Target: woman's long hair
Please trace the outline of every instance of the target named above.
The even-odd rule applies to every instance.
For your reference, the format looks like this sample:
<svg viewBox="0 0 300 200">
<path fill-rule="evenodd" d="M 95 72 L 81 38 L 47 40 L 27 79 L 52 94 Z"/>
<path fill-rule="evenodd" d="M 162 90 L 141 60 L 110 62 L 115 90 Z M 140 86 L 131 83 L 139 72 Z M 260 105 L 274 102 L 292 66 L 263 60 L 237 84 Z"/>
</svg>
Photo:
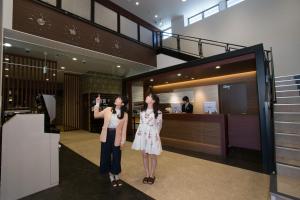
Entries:
<svg viewBox="0 0 300 200">
<path fill-rule="evenodd" d="M 126 97 L 119 95 L 115 97 L 114 101 L 114 103 L 116 99 L 119 98 L 121 99 L 123 104 L 120 109 L 121 113 L 120 111 L 120 116 L 116 116 L 120 119 L 123 119 L 125 111 L 126 113 L 127 111 L 127 104 L 128 102 L 127 97 Z M 115 114 L 116 114 L 116 106 L 117 105 L 113 104 L 112 109 L 112 113 Z"/>
<path fill-rule="evenodd" d="M 151 96 L 151 97 L 155 102 L 153 105 L 153 110 L 155 117 L 156 119 L 159 113 L 159 106 L 160 102 L 159 97 L 155 94 L 151 93 L 147 96 Z M 145 102 L 144 101 L 144 106 L 142 110 L 142 111 L 146 111 L 148 106 L 149 105 Z"/>
</svg>

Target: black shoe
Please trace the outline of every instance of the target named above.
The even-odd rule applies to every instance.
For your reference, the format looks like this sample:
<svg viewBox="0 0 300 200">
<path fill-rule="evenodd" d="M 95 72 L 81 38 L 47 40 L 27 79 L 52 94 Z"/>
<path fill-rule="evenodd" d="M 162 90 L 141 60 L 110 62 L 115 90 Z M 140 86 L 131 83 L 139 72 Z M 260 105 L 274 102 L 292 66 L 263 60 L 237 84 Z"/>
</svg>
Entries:
<svg viewBox="0 0 300 200">
<path fill-rule="evenodd" d="M 156 178 L 154 177 L 149 177 L 148 180 L 148 184 L 152 185 L 153 184 L 154 184 Z"/>
<path fill-rule="evenodd" d="M 123 185 L 122 181 L 119 179 L 117 180 L 116 181 L 116 182 L 119 187 Z"/>
<path fill-rule="evenodd" d="M 113 187 L 117 187 L 118 185 L 117 181 L 116 180 L 112 180 L 114 181 L 111 181 L 111 183 Z"/>
<path fill-rule="evenodd" d="M 149 183 L 148 182 L 149 177 L 144 177 L 143 179 L 143 183 L 145 184 Z"/>
</svg>

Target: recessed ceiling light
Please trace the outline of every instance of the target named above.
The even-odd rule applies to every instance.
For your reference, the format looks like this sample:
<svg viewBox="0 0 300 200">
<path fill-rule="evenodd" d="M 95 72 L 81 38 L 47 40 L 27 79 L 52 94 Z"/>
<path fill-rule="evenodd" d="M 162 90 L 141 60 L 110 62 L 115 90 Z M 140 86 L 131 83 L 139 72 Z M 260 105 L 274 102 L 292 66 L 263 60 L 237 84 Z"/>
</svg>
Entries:
<svg viewBox="0 0 300 200">
<path fill-rule="evenodd" d="M 5 71 L 9 71 L 9 68 L 5 68 Z"/>
<path fill-rule="evenodd" d="M 9 58 L 5 58 L 5 61 L 9 61 L 10 59 Z"/>
<path fill-rule="evenodd" d="M 66 68 L 63 66 L 61 66 L 61 69 L 64 70 Z"/>
<path fill-rule="evenodd" d="M 180 77 L 180 76 L 183 74 L 179 73 L 176 75 Z"/>
<path fill-rule="evenodd" d="M 9 43 L 4 43 L 3 46 L 7 47 L 11 47 L 13 46 Z"/>
<path fill-rule="evenodd" d="M 156 18 L 158 18 L 158 15 L 153 16 Z"/>
<path fill-rule="evenodd" d="M 72 58 L 73 61 L 77 61 L 77 58 L 75 57 Z"/>
<path fill-rule="evenodd" d="M 5 77 L 9 77 L 9 75 L 5 75 Z"/>
<path fill-rule="evenodd" d="M 121 66 L 119 65 L 115 66 L 118 68 L 121 68 Z"/>
<path fill-rule="evenodd" d="M 152 82 L 155 80 L 153 78 L 149 80 Z"/>
<path fill-rule="evenodd" d="M 221 67 L 220 66 L 216 66 L 216 69 L 220 69 Z"/>
<path fill-rule="evenodd" d="M 55 72 L 53 75 L 54 76 L 56 76 Z"/>
<path fill-rule="evenodd" d="M 181 0 L 182 2 L 186 2 L 188 0 Z"/>
<path fill-rule="evenodd" d="M 137 5 L 135 6 L 139 6 L 139 2 L 134 3 Z"/>
<path fill-rule="evenodd" d="M 49 81 L 48 77 L 46 80 L 47 81 Z"/>
<path fill-rule="evenodd" d="M 192 77 L 191 79 L 193 80 L 196 79 Z"/>
</svg>

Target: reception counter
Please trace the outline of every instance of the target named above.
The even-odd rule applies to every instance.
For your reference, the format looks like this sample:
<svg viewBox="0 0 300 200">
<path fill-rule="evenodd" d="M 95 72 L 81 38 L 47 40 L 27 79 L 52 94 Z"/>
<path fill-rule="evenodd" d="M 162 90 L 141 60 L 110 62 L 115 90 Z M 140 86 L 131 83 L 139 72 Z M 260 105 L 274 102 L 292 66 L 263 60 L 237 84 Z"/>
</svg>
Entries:
<svg viewBox="0 0 300 200">
<path fill-rule="evenodd" d="M 226 143 L 225 116 L 221 114 L 185 114 L 182 113 L 178 114 L 163 114 L 163 124 L 162 129 L 160 134 L 163 145 L 185 150 L 188 150 L 206 153 L 226 157 Z"/>
</svg>

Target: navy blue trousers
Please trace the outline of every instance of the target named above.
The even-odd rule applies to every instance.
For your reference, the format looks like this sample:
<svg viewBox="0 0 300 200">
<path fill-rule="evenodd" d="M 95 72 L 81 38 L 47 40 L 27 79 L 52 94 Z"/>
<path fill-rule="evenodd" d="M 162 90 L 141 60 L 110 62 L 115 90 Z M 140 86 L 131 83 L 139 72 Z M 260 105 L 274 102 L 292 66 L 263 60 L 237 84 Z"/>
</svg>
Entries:
<svg viewBox="0 0 300 200">
<path fill-rule="evenodd" d="M 106 142 L 101 142 L 101 148 L 100 167 L 100 174 L 106 174 L 110 172 L 115 175 L 120 173 L 121 171 L 121 151 L 120 146 L 116 147 L 114 144 L 115 140 L 115 129 L 108 129 L 107 131 L 107 135 Z"/>
</svg>

